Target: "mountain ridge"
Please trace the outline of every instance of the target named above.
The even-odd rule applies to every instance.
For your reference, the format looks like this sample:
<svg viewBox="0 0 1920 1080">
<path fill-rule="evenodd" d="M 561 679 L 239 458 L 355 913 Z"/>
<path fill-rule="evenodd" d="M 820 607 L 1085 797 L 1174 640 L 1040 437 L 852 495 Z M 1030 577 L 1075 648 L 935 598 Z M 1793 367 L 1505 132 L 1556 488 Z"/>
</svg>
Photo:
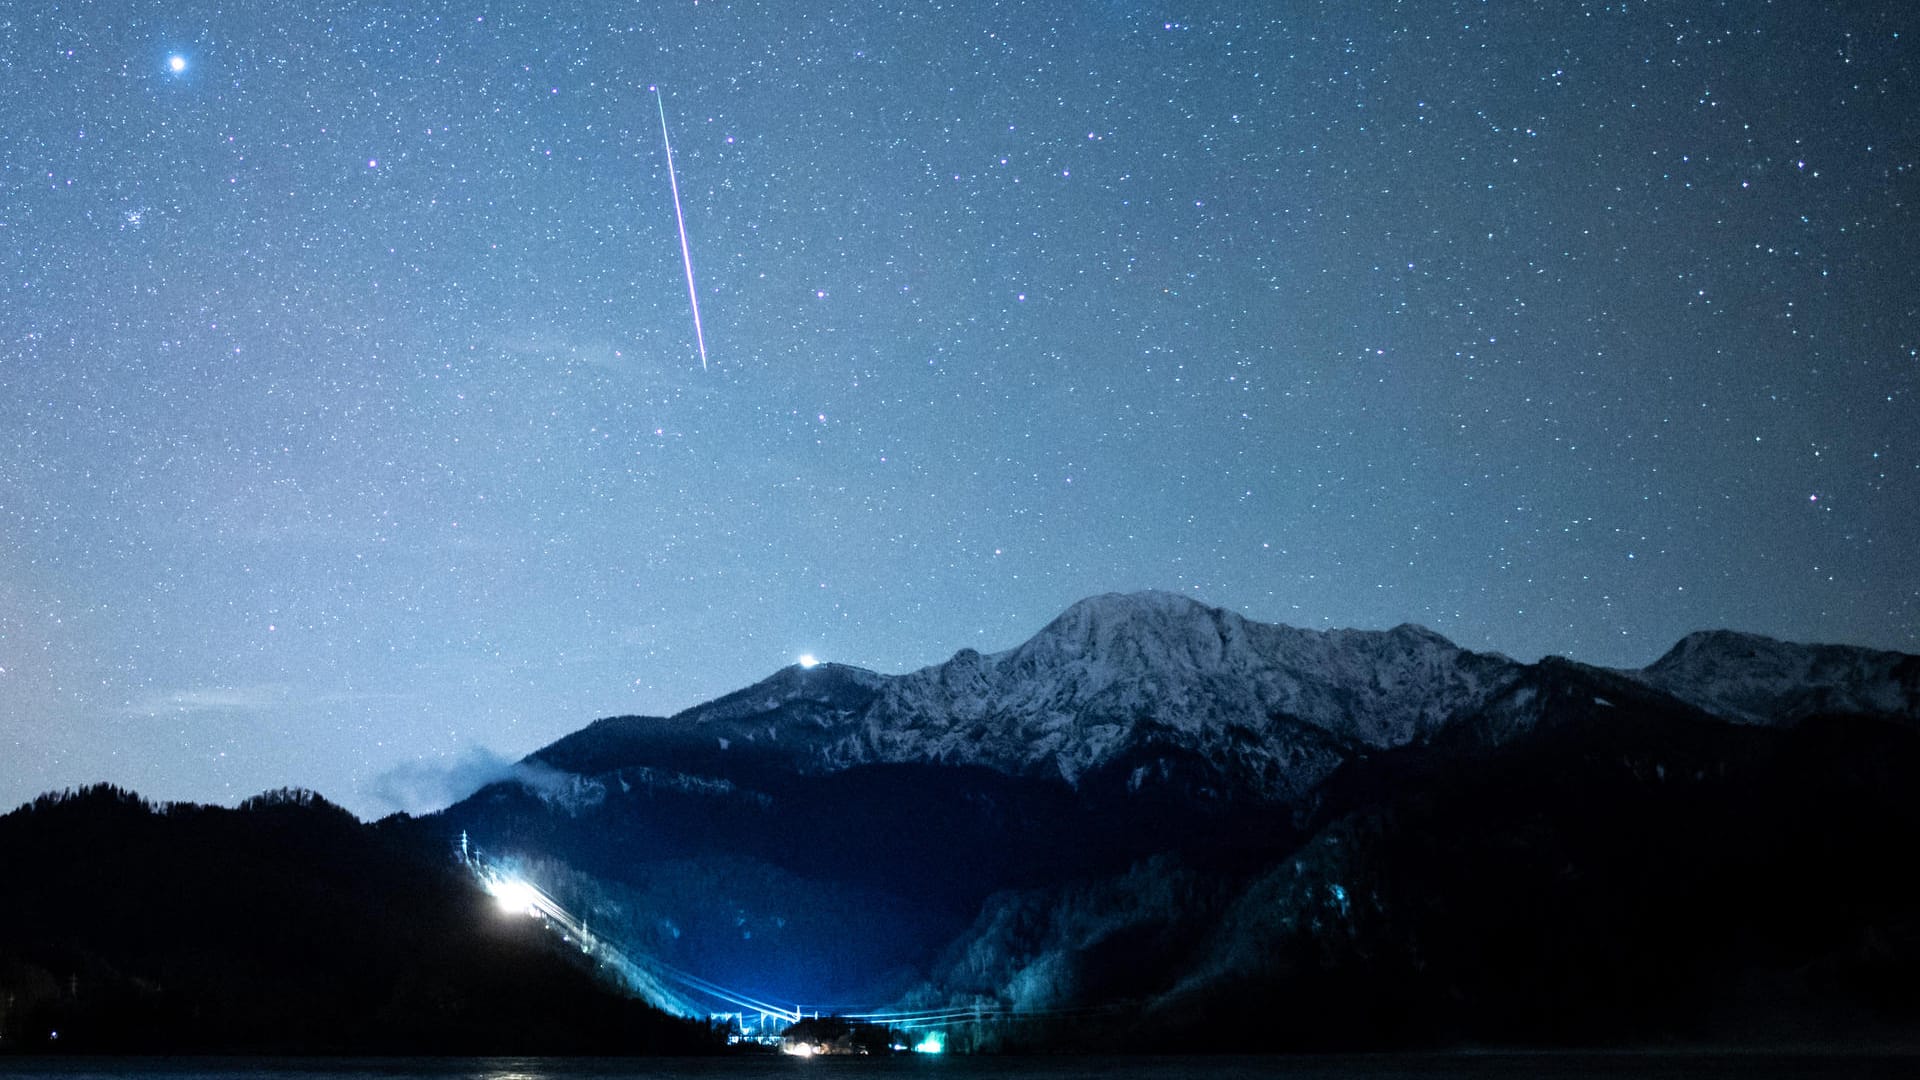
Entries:
<svg viewBox="0 0 1920 1080">
<path fill-rule="evenodd" d="M 1792 722 L 1821 712 L 1892 716 L 1908 723 L 1920 723 L 1920 656 L 1857 646 L 1789 643 L 1755 634 L 1729 630 L 1707 630 L 1688 634 L 1656 661 L 1636 673 L 1639 678 L 1725 719 L 1745 723 Z"/>
<path fill-rule="evenodd" d="M 1551 656 L 1533 664 L 1462 648 L 1433 630 L 1407 622 L 1388 630 L 1311 630 L 1261 622 L 1172 592 L 1098 594 L 1071 605 L 1023 643 L 992 654 L 962 648 L 946 661 L 894 676 L 837 663 L 785 667 L 754 684 L 666 717 L 607 717 L 536 752 L 528 760 L 585 772 L 622 759 L 656 768 L 729 771 L 737 760 L 803 773 L 828 773 L 862 765 L 920 763 L 980 765 L 1013 776 L 1056 777 L 1074 786 L 1146 745 L 1175 746 L 1214 763 L 1226 788 L 1265 800 L 1301 799 L 1348 757 L 1430 740 L 1463 717 L 1482 719 L 1542 664 L 1580 662 Z M 1787 723 L 1814 713 L 1857 713 L 1920 722 L 1920 657 L 1848 646 L 1798 645 L 1731 630 L 1690 633 L 1654 663 L 1637 670 L 1594 668 L 1722 719 L 1744 723 Z M 1516 731 L 1527 713 L 1509 703 L 1504 721 L 1482 723 L 1485 732 Z"/>
</svg>

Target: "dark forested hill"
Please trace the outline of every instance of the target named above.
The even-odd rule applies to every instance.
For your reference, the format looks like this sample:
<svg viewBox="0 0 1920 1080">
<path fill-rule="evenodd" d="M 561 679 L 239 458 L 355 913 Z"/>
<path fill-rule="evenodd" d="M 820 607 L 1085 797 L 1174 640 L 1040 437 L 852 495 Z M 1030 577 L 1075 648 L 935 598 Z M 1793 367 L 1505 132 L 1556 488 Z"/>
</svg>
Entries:
<svg viewBox="0 0 1920 1080">
<path fill-rule="evenodd" d="M 255 798 L 238 809 L 149 804 L 122 790 L 100 787 L 40 799 L 0 818 L 0 1051 L 601 1053 L 694 1050 L 708 1043 L 704 1027 L 668 1017 L 607 987 L 532 920 L 505 918 L 442 851 L 423 844 L 402 820 L 370 826 L 307 792 L 284 792 Z"/>
<path fill-rule="evenodd" d="M 1467 1044 L 1589 1046 L 1910 1044 L 1920 1029 L 1920 910 L 1908 853 L 1920 848 L 1920 732 L 1861 717 L 1813 717 L 1792 728 L 1743 727 L 1671 716 L 1594 714 L 1529 733 L 1491 751 L 1411 749 L 1351 767 L 1310 839 L 1259 874 L 1225 877 L 1170 860 L 1094 886 L 1001 895 L 949 951 L 918 1002 L 1020 1001 L 1031 1020 L 1015 1015 L 981 1033 L 991 1045 L 1356 1049 Z M 1071 1011 L 1118 998 L 1137 1006 L 1087 1018 Z"/>
</svg>

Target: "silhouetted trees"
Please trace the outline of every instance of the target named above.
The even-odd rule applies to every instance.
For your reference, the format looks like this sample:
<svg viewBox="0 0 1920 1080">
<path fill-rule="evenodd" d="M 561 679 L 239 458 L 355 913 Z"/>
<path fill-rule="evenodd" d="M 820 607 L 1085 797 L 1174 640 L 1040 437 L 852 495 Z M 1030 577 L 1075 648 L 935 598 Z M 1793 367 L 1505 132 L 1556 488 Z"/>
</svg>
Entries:
<svg viewBox="0 0 1920 1080">
<path fill-rule="evenodd" d="M 126 1052 L 265 1052 L 608 1053 L 700 1050 L 719 1042 L 705 1024 L 672 1018 L 615 991 L 532 920 L 505 918 L 451 860 L 403 818 L 369 826 L 309 791 L 285 790 L 263 794 L 232 810 L 185 804 L 153 805 L 121 789 L 102 786 L 43 797 L 0 819 L 0 1049 Z"/>
</svg>

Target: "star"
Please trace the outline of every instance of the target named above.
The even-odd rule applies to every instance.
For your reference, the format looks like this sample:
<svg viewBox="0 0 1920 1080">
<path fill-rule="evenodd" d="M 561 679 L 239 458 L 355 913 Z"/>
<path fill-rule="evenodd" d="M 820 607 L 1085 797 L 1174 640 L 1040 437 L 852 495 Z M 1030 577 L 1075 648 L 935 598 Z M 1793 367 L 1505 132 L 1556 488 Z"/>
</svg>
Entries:
<svg viewBox="0 0 1920 1080">
<path fill-rule="evenodd" d="M 169 71 L 174 74 L 181 74 L 186 70 L 188 63 L 185 57 L 180 54 L 174 54 L 169 56 L 166 63 Z"/>
</svg>

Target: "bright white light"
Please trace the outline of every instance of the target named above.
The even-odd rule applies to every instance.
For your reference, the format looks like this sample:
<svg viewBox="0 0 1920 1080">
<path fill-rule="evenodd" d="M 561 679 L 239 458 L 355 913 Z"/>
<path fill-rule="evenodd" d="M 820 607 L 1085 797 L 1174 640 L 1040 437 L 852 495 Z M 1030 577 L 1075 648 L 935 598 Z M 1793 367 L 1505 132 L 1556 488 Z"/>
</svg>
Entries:
<svg viewBox="0 0 1920 1080">
<path fill-rule="evenodd" d="M 539 892 L 528 883 L 515 879 L 503 879 L 490 882 L 486 890 L 495 897 L 502 910 L 508 913 L 532 916 L 539 914 Z"/>
<path fill-rule="evenodd" d="M 814 668 L 819 662 L 815 656 L 811 654 L 803 654 L 798 659 L 798 663 L 804 668 Z"/>
<path fill-rule="evenodd" d="M 944 1052 L 944 1039 L 942 1033 L 934 1032 L 928 1034 L 921 1042 L 914 1046 L 915 1052 L 927 1054 L 940 1054 Z"/>
<path fill-rule="evenodd" d="M 176 74 L 183 73 L 187 66 L 187 62 L 186 57 L 176 54 L 169 57 L 167 61 L 167 65 L 170 71 Z"/>
<path fill-rule="evenodd" d="M 811 1057 L 814 1052 L 814 1048 L 810 1043 L 802 1042 L 782 1047 L 783 1051 L 789 1055 L 801 1057 Z"/>
</svg>

